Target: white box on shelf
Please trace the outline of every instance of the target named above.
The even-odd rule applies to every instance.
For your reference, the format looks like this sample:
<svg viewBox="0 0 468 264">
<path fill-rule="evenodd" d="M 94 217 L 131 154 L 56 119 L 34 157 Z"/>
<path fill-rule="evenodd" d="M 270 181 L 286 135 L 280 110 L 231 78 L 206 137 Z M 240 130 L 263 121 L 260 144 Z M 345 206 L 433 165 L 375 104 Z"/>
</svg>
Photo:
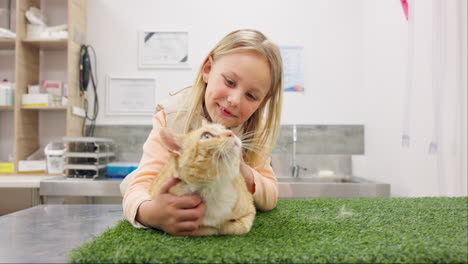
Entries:
<svg viewBox="0 0 468 264">
<path fill-rule="evenodd" d="M 59 31 L 55 32 L 50 32 L 50 38 L 55 39 L 67 39 L 68 37 L 68 32 L 66 31 Z"/>
<path fill-rule="evenodd" d="M 21 172 L 31 172 L 44 173 L 46 170 L 46 160 L 20 160 L 18 163 L 18 171 Z"/>
<path fill-rule="evenodd" d="M 10 106 L 14 105 L 14 83 L 7 82 L 4 82 L 0 83 L 0 105 L 3 106 Z"/>
<path fill-rule="evenodd" d="M 36 85 L 28 85 L 28 94 L 38 94 L 45 93 L 47 92 L 45 88 L 41 87 L 43 86 L 38 84 Z"/>
<path fill-rule="evenodd" d="M 5 87 L 1 86 L 0 87 L 0 106 L 5 106 L 7 101 L 7 89 Z"/>
<path fill-rule="evenodd" d="M 22 97 L 22 106 L 49 106 L 50 96 L 49 94 L 23 94 Z"/>
<path fill-rule="evenodd" d="M 41 85 L 47 92 L 47 93 L 58 96 L 63 96 L 62 81 L 58 80 L 45 80 L 43 81 L 42 81 Z"/>
<path fill-rule="evenodd" d="M 45 31 L 46 27 L 45 25 L 33 24 L 27 23 L 26 27 L 27 29 L 27 33 L 39 33 L 43 31 Z"/>
</svg>

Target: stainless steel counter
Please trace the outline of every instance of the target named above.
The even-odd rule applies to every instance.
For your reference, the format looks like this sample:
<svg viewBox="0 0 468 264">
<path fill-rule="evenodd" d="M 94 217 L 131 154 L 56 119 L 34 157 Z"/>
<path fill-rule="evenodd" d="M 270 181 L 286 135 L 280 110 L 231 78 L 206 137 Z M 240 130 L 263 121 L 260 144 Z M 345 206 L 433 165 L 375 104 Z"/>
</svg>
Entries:
<svg viewBox="0 0 468 264">
<path fill-rule="evenodd" d="M 390 197 L 390 184 L 372 181 L 361 178 L 351 176 L 344 180 L 336 180 L 305 177 L 294 178 L 288 177 L 278 177 L 278 195 L 280 199 L 303 198 L 316 198 L 320 197 L 339 198 L 361 198 L 384 197 Z M 62 197 L 69 196 L 108 197 L 121 197 L 119 186 L 122 179 L 105 179 L 91 180 L 69 179 L 65 177 L 57 177 L 40 181 L 40 193 L 44 203 L 60 203 Z"/>
<path fill-rule="evenodd" d="M 344 179 L 310 178 L 304 177 L 294 178 L 288 177 L 284 178 L 280 177 L 278 179 L 278 195 L 280 199 L 301 198 L 365 198 L 390 197 L 391 193 L 390 184 L 368 180 L 360 177 L 351 176 Z"/>
<path fill-rule="evenodd" d="M 122 180 L 123 179 L 109 179 L 107 178 L 91 180 L 75 179 L 71 179 L 61 176 L 40 181 L 40 196 L 79 196 L 112 197 L 116 197 L 121 196 L 119 186 Z"/>
<path fill-rule="evenodd" d="M 123 218 L 121 205 L 41 205 L 0 217 L 0 263 L 67 263 L 68 259 L 67 255 L 71 250 L 81 246 L 84 242 L 101 233 L 116 223 Z"/>
</svg>

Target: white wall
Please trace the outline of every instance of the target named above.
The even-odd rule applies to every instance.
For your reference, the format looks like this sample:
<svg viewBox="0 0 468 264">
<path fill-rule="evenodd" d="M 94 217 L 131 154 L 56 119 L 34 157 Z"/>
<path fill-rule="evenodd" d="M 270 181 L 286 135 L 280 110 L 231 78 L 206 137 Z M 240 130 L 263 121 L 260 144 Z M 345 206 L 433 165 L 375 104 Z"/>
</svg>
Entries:
<svg viewBox="0 0 468 264">
<path fill-rule="evenodd" d="M 241 28 L 256 28 L 263 32 L 279 45 L 303 45 L 305 49 L 305 82 L 307 91 L 305 95 L 286 94 L 283 123 L 363 123 L 362 114 L 359 110 L 362 92 L 362 40 L 361 1 L 348 1 L 344 0 L 326 1 L 275 1 L 236 1 L 234 5 L 221 1 L 123 1 L 89 1 L 88 37 L 89 43 L 93 45 L 98 55 L 100 86 L 99 98 L 104 101 L 105 75 L 110 74 L 123 74 L 156 76 L 158 80 L 158 99 L 165 97 L 168 91 L 173 91 L 191 85 L 201 62 L 213 46 L 225 35 L 233 30 Z M 190 33 L 190 42 L 192 70 L 138 70 L 138 31 L 145 28 L 166 29 L 188 29 Z M 100 124 L 149 124 L 149 117 L 141 118 L 105 117 L 102 110 L 97 121 Z M 304 118 L 305 110 L 308 114 Z"/>
<path fill-rule="evenodd" d="M 466 18 L 467 2 L 462 0 L 463 22 L 463 88 L 461 96 L 455 93 L 456 79 L 456 56 L 455 25 L 447 31 L 450 50 L 448 57 L 447 95 L 444 99 L 442 145 L 441 155 L 430 155 L 427 151 L 433 125 L 431 81 L 431 1 L 418 1 L 416 29 L 415 87 L 412 103 L 411 130 L 411 144 L 409 148 L 401 148 L 401 141 L 407 48 L 407 24 L 398 0 L 336 0 L 320 1 L 302 0 L 280 1 L 253 1 L 241 0 L 234 2 L 210 0 L 197 1 L 183 0 L 178 1 L 146 0 L 133 1 L 123 0 L 89 0 L 88 21 L 88 43 L 94 47 L 98 56 L 99 95 L 101 108 L 97 124 L 151 124 L 151 116 L 140 117 L 104 116 L 106 75 L 155 76 L 158 80 L 158 100 L 163 98 L 169 91 L 174 91 L 191 84 L 201 61 L 218 40 L 231 31 L 240 28 L 255 28 L 262 31 L 279 45 L 303 45 L 305 49 L 305 82 L 306 92 L 302 94 L 285 94 L 282 124 L 365 124 L 366 156 L 355 156 L 353 164 L 357 175 L 392 184 L 392 196 L 467 195 L 466 140 L 467 129 L 466 32 Z M 192 66 L 191 70 L 143 70 L 138 68 L 138 30 L 149 29 L 185 29 L 190 31 L 190 51 Z M 450 13 L 456 14 L 455 0 L 445 2 Z M 41 134 L 53 134 L 48 125 L 41 129 Z M 455 110 L 456 98 L 462 98 L 460 111 Z M 49 73 L 52 79 L 55 74 L 53 70 Z M 449 22 L 454 23 L 454 14 Z"/>
<path fill-rule="evenodd" d="M 464 93 L 460 115 L 453 119 L 457 112 L 453 106 L 453 102 L 448 102 L 444 109 L 444 131 L 441 155 L 430 155 L 427 150 L 433 124 L 431 82 L 431 7 L 430 1 L 419 1 L 420 5 L 416 11 L 417 16 L 415 89 L 412 104 L 411 135 L 412 139 L 410 148 L 401 148 L 405 68 L 407 56 L 407 25 L 399 1 L 387 0 L 355 0 L 309 1 L 305 0 L 279 1 L 251 1 L 243 0 L 232 3 L 212 0 L 200 1 L 155 1 L 95 0 L 89 1 L 88 42 L 95 47 L 98 57 L 98 72 L 100 77 L 99 96 L 102 103 L 105 97 L 105 76 L 109 74 L 127 74 L 139 76 L 155 76 L 158 80 L 158 99 L 165 97 L 167 92 L 176 90 L 191 84 L 201 61 L 217 41 L 232 30 L 240 28 L 255 28 L 262 31 L 279 45 L 302 45 L 305 49 L 305 82 L 306 92 L 302 94 L 285 94 L 282 124 L 365 124 L 366 156 L 354 157 L 355 172 L 360 176 L 392 184 L 392 196 L 466 195 L 466 129 L 466 58 L 464 62 Z M 149 28 L 160 29 L 187 29 L 190 33 L 191 70 L 138 70 L 138 30 Z M 106 117 L 102 109 L 97 124 L 150 124 L 150 117 Z M 455 0 L 447 1 L 449 12 L 456 12 Z M 448 67 L 454 68 L 454 53 L 450 53 Z M 465 55 L 466 49 L 466 10 L 463 14 L 464 20 Z M 451 37 L 448 45 L 457 45 Z M 449 94 L 450 100 L 454 101 L 454 96 Z M 465 11 L 467 2 L 461 1 L 464 6 Z M 450 32 L 452 38 L 456 32 Z M 439 184 L 439 174 L 442 180 Z"/>
<path fill-rule="evenodd" d="M 467 195 L 467 128 L 466 35 L 466 19 L 467 1 L 460 1 L 462 5 L 460 10 L 464 10 L 462 29 L 464 43 L 454 42 L 458 27 L 455 23 L 459 11 L 454 0 L 444 1 L 449 14 L 446 31 L 447 49 L 447 77 L 443 87 L 442 110 L 440 150 L 438 154 L 428 154 L 428 147 L 433 134 L 434 116 L 434 108 L 432 86 L 432 1 L 416 1 L 415 18 L 415 76 L 411 107 L 410 132 L 411 143 L 409 148 L 401 147 L 405 76 L 407 57 L 407 22 L 404 20 L 399 1 L 379 1 L 367 0 L 363 2 L 364 47 L 364 87 L 367 97 L 363 104 L 366 134 L 366 158 L 363 173 L 370 178 L 392 183 L 392 194 L 399 196 Z M 463 86 L 462 94 L 457 95 L 457 64 L 463 58 Z M 460 54 L 458 45 L 462 45 L 464 51 Z"/>
</svg>

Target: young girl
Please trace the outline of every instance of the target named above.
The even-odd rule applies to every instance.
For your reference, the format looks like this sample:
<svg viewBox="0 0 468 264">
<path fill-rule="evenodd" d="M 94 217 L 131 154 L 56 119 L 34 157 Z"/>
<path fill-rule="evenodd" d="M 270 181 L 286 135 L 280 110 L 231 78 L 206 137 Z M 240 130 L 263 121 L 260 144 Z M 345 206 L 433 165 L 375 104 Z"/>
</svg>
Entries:
<svg viewBox="0 0 468 264">
<path fill-rule="evenodd" d="M 199 195 L 174 196 L 168 190 L 180 181 L 174 178 L 165 183 L 154 200 L 150 200 L 150 190 L 154 179 L 170 157 L 170 153 L 161 142 L 159 132 L 162 127 L 168 127 L 177 133 L 184 133 L 201 126 L 202 120 L 218 123 L 232 130 L 237 136 L 248 135 L 250 141 L 261 147 L 262 151 L 244 150 L 241 172 L 253 197 L 256 208 L 265 211 L 273 209 L 277 203 L 278 189 L 277 181 L 271 168 L 269 155 L 279 132 L 282 97 L 282 61 L 278 47 L 269 40 L 260 32 L 254 30 L 246 29 L 232 32 L 223 38 L 208 55 L 201 66 L 193 86 L 180 91 L 158 105 L 153 120 L 153 128 L 143 147 L 143 154 L 138 168 L 124 179 L 122 185 L 124 217 L 135 227 L 150 227 L 159 229 L 173 235 L 185 236 L 196 235 L 205 207 Z"/>
</svg>

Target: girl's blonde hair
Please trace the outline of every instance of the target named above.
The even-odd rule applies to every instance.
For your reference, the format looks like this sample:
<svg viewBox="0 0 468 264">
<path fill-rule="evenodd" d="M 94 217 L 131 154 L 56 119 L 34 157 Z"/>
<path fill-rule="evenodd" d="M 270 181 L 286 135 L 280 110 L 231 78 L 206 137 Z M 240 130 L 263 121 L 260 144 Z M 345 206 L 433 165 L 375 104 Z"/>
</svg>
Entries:
<svg viewBox="0 0 468 264">
<path fill-rule="evenodd" d="M 260 145 L 263 154 L 269 155 L 273 148 L 279 133 L 282 103 L 283 69 L 281 55 L 278 47 L 268 39 L 260 31 L 249 29 L 243 29 L 234 31 L 225 36 L 211 51 L 207 56 L 201 66 L 195 80 L 189 95 L 187 96 L 188 116 L 185 126 L 185 133 L 191 129 L 190 125 L 195 117 L 201 113 L 198 112 L 204 101 L 206 84 L 203 80 L 203 68 L 211 56 L 213 63 L 222 56 L 240 51 L 254 51 L 263 56 L 267 59 L 270 67 L 271 79 L 271 86 L 267 95 L 261 105 L 243 125 L 244 129 L 244 134 L 248 135 L 248 141 L 253 143 L 257 150 Z M 259 153 L 249 149 L 244 152 L 243 158 L 245 162 L 251 166 L 267 157 L 261 157 Z"/>
</svg>

